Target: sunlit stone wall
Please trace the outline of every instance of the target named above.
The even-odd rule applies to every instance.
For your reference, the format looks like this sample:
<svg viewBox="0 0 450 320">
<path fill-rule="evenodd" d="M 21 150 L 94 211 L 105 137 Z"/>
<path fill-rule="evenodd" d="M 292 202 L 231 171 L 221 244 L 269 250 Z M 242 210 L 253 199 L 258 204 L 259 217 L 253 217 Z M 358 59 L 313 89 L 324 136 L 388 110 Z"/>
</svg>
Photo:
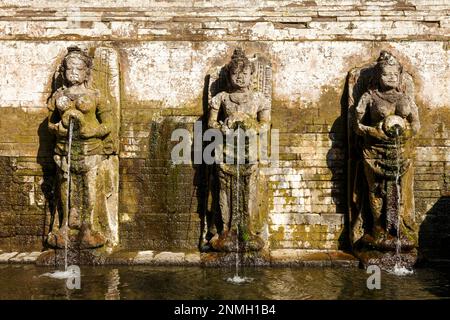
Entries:
<svg viewBox="0 0 450 320">
<path fill-rule="evenodd" d="M 271 249 L 345 249 L 348 245 L 347 216 L 347 152 L 345 79 L 350 69 L 373 61 L 382 49 L 387 49 L 396 55 L 414 78 L 422 128 L 415 141 L 415 186 L 416 218 L 420 224 L 420 246 L 423 253 L 442 256 L 450 245 L 450 185 L 450 65 L 449 61 L 450 7 L 447 0 L 373 1 L 355 0 L 333 1 L 239 1 L 235 0 L 199 1 L 100 0 L 94 1 L 2 0 L 0 8 L 0 250 L 39 250 L 49 225 L 49 210 L 55 169 L 52 160 L 52 140 L 46 129 L 46 101 L 50 93 L 51 77 L 69 45 L 91 46 L 106 45 L 116 48 L 120 56 L 121 81 L 120 182 L 120 242 L 123 249 L 196 250 L 200 239 L 205 179 L 199 166 L 173 166 L 170 160 L 170 135 L 175 128 L 186 128 L 192 131 L 194 121 L 201 120 L 204 113 L 203 96 L 205 77 L 212 68 L 226 64 L 235 46 L 242 46 L 248 54 L 260 53 L 270 57 L 273 67 L 272 127 L 280 130 L 280 167 L 263 170 L 268 177 L 270 214 L 266 229 Z"/>
</svg>

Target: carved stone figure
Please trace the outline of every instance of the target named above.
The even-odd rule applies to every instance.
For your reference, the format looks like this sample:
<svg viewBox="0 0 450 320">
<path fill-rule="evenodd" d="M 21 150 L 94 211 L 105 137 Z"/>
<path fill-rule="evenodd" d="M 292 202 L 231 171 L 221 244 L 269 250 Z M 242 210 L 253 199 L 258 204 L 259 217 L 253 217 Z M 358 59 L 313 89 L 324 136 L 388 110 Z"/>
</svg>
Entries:
<svg viewBox="0 0 450 320">
<path fill-rule="evenodd" d="M 119 94 L 118 61 L 114 51 L 109 48 L 98 48 L 91 54 L 77 47 L 69 47 L 60 68 L 55 75 L 53 83 L 53 93 L 48 102 L 48 128 L 56 137 L 56 144 L 53 157 L 57 167 L 57 211 L 54 215 L 51 231 L 47 238 L 48 245 L 54 248 L 65 248 L 67 239 L 72 247 L 76 246 L 81 249 L 92 249 L 104 246 L 113 247 L 118 243 L 118 168 L 117 145 Z"/>
<path fill-rule="evenodd" d="M 219 251 L 258 250 L 263 247 L 264 243 L 259 235 L 261 214 L 259 204 L 259 185 L 260 181 L 258 157 L 255 150 L 258 133 L 267 132 L 270 127 L 271 115 L 271 71 L 270 64 L 261 57 L 255 56 L 252 62 L 240 48 L 239 48 L 234 51 L 230 62 L 218 72 L 218 77 L 212 84 L 210 88 L 208 127 L 220 130 L 224 136 L 224 142 L 230 143 L 229 137 L 234 134 L 235 140 L 231 141 L 234 147 L 225 144 L 223 162 L 216 165 L 215 170 L 215 177 L 218 182 L 218 205 L 215 213 L 218 233 L 211 243 L 213 248 Z M 226 158 L 234 159 L 231 163 Z M 238 240 L 240 249 L 236 246 Z M 237 143 L 242 143 L 240 148 Z"/>
<path fill-rule="evenodd" d="M 412 79 L 395 57 L 388 52 L 382 51 L 376 63 L 365 67 L 352 70 L 349 75 L 349 133 L 351 202 L 350 206 L 351 240 L 355 251 L 365 264 L 378 264 L 388 269 L 399 263 L 409 267 L 416 262 L 417 230 L 414 217 L 413 177 L 411 157 L 412 153 L 409 144 L 412 136 L 417 133 L 420 127 L 417 107 L 414 100 L 414 89 Z"/>
</svg>

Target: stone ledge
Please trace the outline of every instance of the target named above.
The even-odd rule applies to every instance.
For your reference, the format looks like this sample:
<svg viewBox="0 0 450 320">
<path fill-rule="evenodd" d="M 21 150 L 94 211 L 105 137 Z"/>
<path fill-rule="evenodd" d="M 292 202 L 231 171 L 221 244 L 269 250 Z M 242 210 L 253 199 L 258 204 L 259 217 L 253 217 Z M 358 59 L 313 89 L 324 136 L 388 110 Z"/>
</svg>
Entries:
<svg viewBox="0 0 450 320">
<path fill-rule="evenodd" d="M 0 264 L 14 263 L 15 264 L 34 264 L 39 256 L 40 256 L 41 252 L 25 252 L 21 253 L 17 252 L 10 252 L 8 253 L 1 253 L 0 256 Z"/>
<path fill-rule="evenodd" d="M 26 8 L 31 6 L 39 8 L 48 6 L 66 8 L 64 7 L 76 6 L 90 8 L 100 8 L 105 6 L 110 8 L 125 7 L 130 9 L 137 8 L 154 7 L 156 2 L 158 6 L 166 8 L 212 8 L 217 7 L 217 1 L 191 0 L 160 0 L 156 1 L 152 0 L 99 0 L 95 1 L 75 0 L 61 0 L 56 2 L 53 0 L 2 0 L 2 5 L 10 7 L 19 7 Z M 400 8 L 411 8 L 425 6 L 435 7 L 443 6 L 449 3 L 445 0 L 409 0 L 405 5 L 405 1 L 397 0 L 327 0 L 303 1 L 299 0 L 295 1 L 289 0 L 265 0 L 259 1 L 251 0 L 247 2 L 256 8 L 273 7 L 286 7 L 300 10 L 309 7 L 330 7 L 336 10 L 344 6 L 372 7 L 389 8 L 393 6 Z M 242 7 L 242 0 L 221 0 L 222 5 L 228 7 Z"/>
<path fill-rule="evenodd" d="M 335 266 L 356 267 L 359 265 L 359 260 L 350 254 L 339 251 L 302 250 L 289 249 L 279 249 L 275 250 L 272 250 L 270 256 L 272 266 L 292 266 L 321 267 Z"/>
<path fill-rule="evenodd" d="M 4 253 L 0 254 L 0 263 L 8 263 L 10 259 L 17 255 L 19 253 L 17 252 L 11 252 L 9 253 Z"/>
<path fill-rule="evenodd" d="M 71 40 L 76 41 L 90 40 L 105 41 L 248 41 L 362 41 L 410 40 L 421 41 L 447 41 L 449 28 L 446 19 L 432 25 L 421 21 L 407 21 L 410 24 L 402 26 L 398 24 L 406 21 L 345 21 L 311 22 L 304 28 L 298 28 L 288 24 L 281 27 L 279 23 L 269 21 L 263 22 L 241 23 L 238 29 L 206 29 L 199 27 L 193 27 L 178 23 L 173 23 L 171 27 L 162 29 L 157 25 L 153 28 L 143 28 L 131 23 L 118 22 L 114 25 L 114 29 L 106 23 L 98 22 L 91 28 L 71 28 L 63 26 L 53 29 L 44 22 L 18 21 L 11 22 L 2 20 L 0 24 L 0 40 L 23 41 Z"/>
<path fill-rule="evenodd" d="M 235 264 L 235 253 L 228 254 L 215 252 L 208 253 L 190 252 L 179 252 L 157 251 L 150 250 L 144 251 L 128 251 L 122 250 L 114 253 L 101 260 L 103 265 L 143 265 L 164 266 L 168 265 L 187 266 L 217 267 Z M 242 264 L 250 266 L 278 266 L 289 267 L 293 266 L 306 267 L 326 267 L 333 266 L 356 267 L 359 263 L 357 259 L 351 255 L 340 251 L 303 250 L 293 249 L 278 249 L 267 252 L 263 252 L 256 254 L 243 254 Z M 54 252 L 50 250 L 43 252 L 18 252 L 0 253 L 0 264 L 35 264 L 40 255 L 44 256 Z"/>
<path fill-rule="evenodd" d="M 312 1 L 297 5 L 290 2 L 270 1 L 253 2 L 244 6 L 238 1 L 229 3 L 223 0 L 209 4 L 202 2 L 179 5 L 175 5 L 169 1 L 160 1 L 136 6 L 112 5 L 113 1 L 109 0 L 100 5 L 88 5 L 71 1 L 70 6 L 59 6 L 57 2 L 44 1 L 40 4 L 33 2 L 21 2 L 13 1 L 15 5 L 7 4 L 4 0 L 0 6 L 0 40 L 59 40 L 57 39 L 124 41 L 180 40 L 193 41 L 275 40 L 284 41 L 315 40 L 417 40 L 430 41 L 447 40 L 450 20 L 450 4 L 433 5 L 431 2 L 418 5 L 390 2 L 383 6 L 379 3 L 351 5 L 319 5 Z"/>
<path fill-rule="evenodd" d="M 200 253 L 184 252 L 176 252 L 160 251 L 149 250 L 145 251 L 118 251 L 107 257 L 105 264 L 135 265 L 200 265 Z"/>
</svg>

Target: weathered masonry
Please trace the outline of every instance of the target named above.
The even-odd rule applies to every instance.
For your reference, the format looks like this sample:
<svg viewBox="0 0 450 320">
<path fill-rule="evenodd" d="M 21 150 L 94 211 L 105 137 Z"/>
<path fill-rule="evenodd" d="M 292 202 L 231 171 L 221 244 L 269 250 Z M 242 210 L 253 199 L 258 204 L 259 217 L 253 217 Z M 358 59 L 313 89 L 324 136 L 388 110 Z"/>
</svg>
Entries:
<svg viewBox="0 0 450 320">
<path fill-rule="evenodd" d="M 413 191 L 415 221 L 418 225 L 419 254 L 428 257 L 450 257 L 450 53 L 450 3 L 445 0 L 396 0 L 290 1 L 284 0 L 240 1 L 234 0 L 200 1 L 99 0 L 95 1 L 1 0 L 0 8 L 0 251 L 41 251 L 49 233 L 57 181 L 54 154 L 55 141 L 48 129 L 48 101 L 55 88 L 53 76 L 67 53 L 67 48 L 75 46 L 89 49 L 106 48 L 117 55 L 117 110 L 117 150 L 111 153 L 118 156 L 117 233 L 114 238 L 120 248 L 126 250 L 197 251 L 206 225 L 204 217 L 210 208 L 207 192 L 208 177 L 202 165 L 173 165 L 169 154 L 176 142 L 171 142 L 171 133 L 179 127 L 193 131 L 195 121 L 207 121 L 205 96 L 206 76 L 229 62 L 235 48 L 241 47 L 249 57 L 259 53 L 271 63 L 271 127 L 279 130 L 280 156 L 279 166 L 260 169 L 267 186 L 265 201 L 269 212 L 262 230 L 270 249 L 298 249 L 343 250 L 350 248 L 348 160 L 348 107 L 347 76 L 349 71 L 376 61 L 381 51 L 388 50 L 411 75 L 421 128 L 414 137 L 411 156 L 414 164 Z"/>
</svg>

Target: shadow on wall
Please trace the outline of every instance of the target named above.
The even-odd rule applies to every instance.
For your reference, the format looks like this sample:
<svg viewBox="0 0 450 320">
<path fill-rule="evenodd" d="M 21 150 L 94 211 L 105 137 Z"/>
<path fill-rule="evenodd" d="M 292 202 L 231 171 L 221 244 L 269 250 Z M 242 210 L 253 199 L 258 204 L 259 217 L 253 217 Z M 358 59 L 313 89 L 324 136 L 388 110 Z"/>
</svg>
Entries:
<svg viewBox="0 0 450 320">
<path fill-rule="evenodd" d="M 426 214 L 425 220 L 421 223 L 419 231 L 419 254 L 421 261 L 426 262 L 435 259 L 450 259 L 450 195 L 447 195 L 440 198 Z"/>
<path fill-rule="evenodd" d="M 195 165 L 178 164 L 174 165 L 171 158 L 171 150 L 178 142 L 171 142 L 171 134 L 176 129 L 185 129 L 190 131 L 188 124 L 178 122 L 166 117 L 161 123 L 151 122 L 148 160 L 150 164 L 139 168 L 136 174 L 141 183 L 140 195 L 138 195 L 139 202 L 139 213 L 145 218 L 135 221 L 137 229 L 146 235 L 133 244 L 134 249 L 138 245 L 154 250 L 169 250 L 192 249 L 197 245 L 193 241 L 192 237 L 197 235 L 196 222 L 192 220 L 192 213 L 198 212 L 195 206 L 197 201 L 199 173 Z M 149 240 L 154 243 L 147 245 Z M 135 233 L 136 229 L 131 231 Z"/>
<path fill-rule="evenodd" d="M 347 182 L 347 173 L 348 149 L 347 136 L 348 88 L 348 79 L 346 79 L 340 101 L 340 115 L 333 123 L 329 132 L 329 138 L 331 141 L 331 146 L 326 156 L 327 161 L 327 165 L 332 174 L 331 180 L 332 184 L 331 196 L 336 208 L 336 213 L 340 213 L 344 215 L 344 226 L 338 240 L 338 250 L 350 251 L 350 243 L 348 237 L 348 228 L 349 224 L 347 202 L 347 195 L 348 191 Z"/>
<path fill-rule="evenodd" d="M 199 248 L 202 252 L 205 241 L 209 241 L 215 234 L 217 232 L 216 225 L 219 221 L 214 221 L 218 217 L 217 213 L 219 209 L 217 208 L 218 190 L 217 183 L 214 172 L 215 168 L 214 165 L 207 165 L 203 160 L 201 165 L 194 165 L 195 172 L 194 183 L 197 189 L 198 207 L 197 209 L 200 216 L 200 229 Z M 208 106 L 210 83 L 210 75 L 206 75 L 204 79 L 203 95 L 202 100 L 202 107 L 203 115 L 197 120 L 202 122 L 202 135 L 208 128 L 207 124 L 209 113 L 209 106 Z M 208 143 L 203 142 L 202 148 L 202 152 Z"/>
<path fill-rule="evenodd" d="M 55 139 L 48 130 L 48 120 L 46 117 L 38 127 L 39 145 L 37 156 L 37 163 L 41 166 L 42 174 L 43 172 L 41 187 L 41 191 L 44 197 L 44 212 L 42 224 L 42 228 L 43 232 L 42 237 L 42 242 L 45 247 L 45 238 L 48 233 L 53 222 L 52 219 L 56 211 L 56 185 L 55 187 L 56 179 L 56 168 L 52 157 L 55 144 Z"/>
<path fill-rule="evenodd" d="M 56 212 L 62 212 L 61 208 L 57 209 L 58 201 L 56 171 L 56 165 L 53 159 L 55 144 L 56 146 L 56 137 L 50 133 L 48 126 L 49 119 L 46 117 L 41 123 L 38 128 L 39 144 L 37 157 L 37 161 L 41 168 L 43 175 L 41 190 L 45 198 L 44 209 L 45 216 L 44 214 L 42 241 L 44 248 L 47 248 L 46 237 L 51 230 L 56 217 Z M 47 99 L 47 105 L 58 88 L 62 87 L 63 81 L 63 77 L 58 67 L 52 75 L 51 84 L 51 91 Z"/>
</svg>

